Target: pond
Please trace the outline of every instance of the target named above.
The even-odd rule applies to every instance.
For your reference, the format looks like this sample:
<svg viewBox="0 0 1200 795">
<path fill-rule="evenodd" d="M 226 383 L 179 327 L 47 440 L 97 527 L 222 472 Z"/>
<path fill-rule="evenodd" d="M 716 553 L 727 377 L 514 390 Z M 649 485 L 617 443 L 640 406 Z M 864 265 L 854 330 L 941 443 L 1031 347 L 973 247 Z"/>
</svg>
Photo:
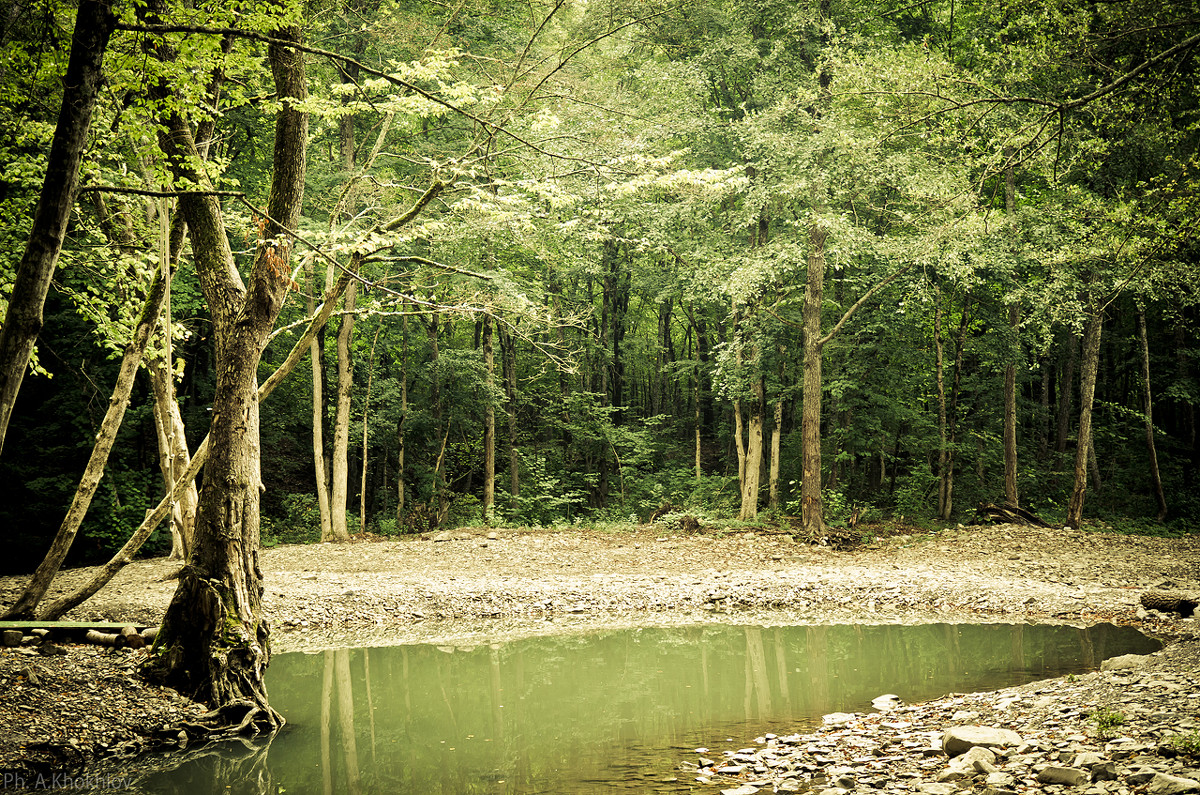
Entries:
<svg viewBox="0 0 1200 795">
<path fill-rule="evenodd" d="M 1155 651 L 1160 645 L 1130 628 L 1002 624 L 749 626 L 707 625 L 683 627 L 604 630 L 472 646 L 413 645 L 281 654 L 273 660 L 267 679 L 272 702 L 289 724 L 268 746 L 232 745 L 142 779 L 135 791 L 162 793 L 431 793 L 524 795 L 534 793 L 680 792 L 692 789 L 686 774 L 672 782 L 678 763 L 696 746 L 740 747 L 761 733 L 803 731 L 831 711 L 870 711 L 873 697 L 893 692 L 912 702 L 950 693 L 985 690 L 1096 668 L 1107 656 Z"/>
</svg>

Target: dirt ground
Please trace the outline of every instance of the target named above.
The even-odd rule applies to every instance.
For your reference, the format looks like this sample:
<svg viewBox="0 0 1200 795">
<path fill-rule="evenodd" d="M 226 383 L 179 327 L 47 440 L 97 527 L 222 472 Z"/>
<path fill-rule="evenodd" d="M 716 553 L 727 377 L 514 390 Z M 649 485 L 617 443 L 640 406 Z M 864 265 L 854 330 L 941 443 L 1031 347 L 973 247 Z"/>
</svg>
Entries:
<svg viewBox="0 0 1200 795">
<path fill-rule="evenodd" d="M 518 632 L 535 630 L 540 624 L 691 621 L 731 612 L 784 611 L 802 620 L 838 620 L 841 616 L 882 621 L 983 617 L 1085 621 L 1136 621 L 1140 592 L 1157 587 L 1200 589 L 1200 535 L 1173 539 L 1007 525 L 962 527 L 934 533 L 880 525 L 877 538 L 849 550 L 796 542 L 789 534 L 773 532 L 681 533 L 650 524 L 623 533 L 580 529 L 526 531 L 470 529 L 399 539 L 360 539 L 344 544 L 282 546 L 262 550 L 266 610 L 275 627 L 275 646 L 287 650 L 343 642 L 389 642 L 431 640 L 481 627 L 491 633 L 502 623 Z M 110 585 L 67 617 L 73 619 L 155 623 L 173 594 L 178 564 L 162 558 L 132 562 Z M 62 572 L 50 595 L 70 588 L 89 573 L 85 569 Z M 0 578 L 0 605 L 16 598 L 22 579 Z"/>
</svg>

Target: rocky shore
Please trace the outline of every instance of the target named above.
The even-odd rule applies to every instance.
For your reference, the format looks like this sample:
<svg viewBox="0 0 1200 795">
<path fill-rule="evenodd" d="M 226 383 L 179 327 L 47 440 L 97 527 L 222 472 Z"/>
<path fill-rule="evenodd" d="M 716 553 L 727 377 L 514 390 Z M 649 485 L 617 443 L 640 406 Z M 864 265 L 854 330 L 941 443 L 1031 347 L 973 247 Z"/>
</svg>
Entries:
<svg viewBox="0 0 1200 795">
<path fill-rule="evenodd" d="M 1199 701 L 1200 646 L 1196 619 L 1147 612 L 1138 606 L 1142 591 L 1164 587 L 1200 589 L 1200 536 L 1166 539 L 1000 525 L 931 533 L 891 527 L 855 549 L 842 551 L 794 542 L 787 534 L 760 532 L 678 534 L 649 525 L 623 532 L 466 530 L 418 538 L 264 549 L 265 603 L 278 652 L 339 646 L 510 638 L 602 626 L 709 622 L 733 614 L 743 623 L 758 613 L 794 623 L 1040 621 L 1131 624 L 1169 642 L 1140 668 L 1057 679 L 985 694 L 959 695 L 870 714 L 844 716 L 810 735 L 791 735 L 786 725 L 754 746 L 696 755 L 677 776 L 702 791 L 913 791 L 941 795 L 964 790 L 990 795 L 1044 790 L 1053 795 L 1132 795 L 1151 790 L 1142 767 L 1183 780 L 1196 780 L 1195 758 L 1172 754 L 1171 736 L 1194 737 Z M 170 691 L 145 685 L 134 672 L 142 651 L 44 643 L 0 651 L 0 788 L 28 789 L 62 782 L 64 775 L 85 775 L 90 762 L 185 743 L 178 727 L 195 720 L 202 708 Z M 67 617 L 74 620 L 152 624 L 162 615 L 174 589 L 178 564 L 159 559 L 134 562 L 103 591 Z M 992 749 L 996 758 L 956 773 L 938 744 L 946 729 L 960 724 L 1017 731 L 1019 743 Z M 1105 738 L 1093 715 L 1102 708 L 1122 716 L 1117 733 Z M 1038 781 L 1046 766 L 1074 768 L 1070 784 Z M 24 579 L 0 577 L 0 607 L 16 598 Z M 48 598 L 72 588 L 89 570 L 62 573 Z"/>
<path fill-rule="evenodd" d="M 886 695 L 876 701 L 879 712 L 825 715 L 822 728 L 812 733 L 759 737 L 753 746 L 716 753 L 705 747 L 682 765 L 699 783 L 715 787 L 724 795 L 810 791 L 826 795 L 857 793 L 900 793 L 1004 795 L 1041 792 L 1066 795 L 1170 795 L 1200 791 L 1200 641 L 1192 638 L 1170 643 L 1164 650 L 1145 656 L 1128 655 L 1107 661 L 1101 671 L 976 694 L 954 694 L 922 704 L 902 705 Z"/>
</svg>

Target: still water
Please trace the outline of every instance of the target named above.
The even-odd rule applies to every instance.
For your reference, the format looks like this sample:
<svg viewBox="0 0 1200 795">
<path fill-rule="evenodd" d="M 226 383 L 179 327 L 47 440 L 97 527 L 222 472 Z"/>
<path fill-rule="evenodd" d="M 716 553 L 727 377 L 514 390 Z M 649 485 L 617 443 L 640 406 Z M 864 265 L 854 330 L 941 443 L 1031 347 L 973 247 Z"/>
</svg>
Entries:
<svg viewBox="0 0 1200 795">
<path fill-rule="evenodd" d="M 1094 668 L 1107 656 L 1154 651 L 1160 644 L 1129 628 L 1101 625 L 1085 629 L 1061 626 L 932 624 L 915 626 L 703 626 L 596 631 L 586 634 L 536 637 L 497 644 L 472 646 L 415 645 L 283 654 L 274 658 L 267 677 L 272 703 L 287 719 L 288 725 L 266 748 L 235 745 L 141 780 L 136 790 L 157 793 L 288 793 L 292 795 L 383 793 L 503 794 L 691 791 L 691 777 L 675 769 L 694 747 L 741 748 L 762 733 L 803 731 L 831 711 L 869 711 L 871 698 L 889 692 L 913 702 L 955 692 L 984 690 Z"/>
</svg>

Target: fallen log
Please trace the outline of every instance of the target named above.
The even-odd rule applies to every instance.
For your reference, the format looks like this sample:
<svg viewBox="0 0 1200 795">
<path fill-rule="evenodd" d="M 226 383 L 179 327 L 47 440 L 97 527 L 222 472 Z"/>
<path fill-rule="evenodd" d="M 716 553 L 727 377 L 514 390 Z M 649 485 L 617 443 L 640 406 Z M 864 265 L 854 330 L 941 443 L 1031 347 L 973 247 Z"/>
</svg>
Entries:
<svg viewBox="0 0 1200 795">
<path fill-rule="evenodd" d="M 86 642 L 98 645 L 119 648 L 125 645 L 124 639 L 118 633 L 107 633 L 96 630 L 88 630 L 85 635 Z"/>
<path fill-rule="evenodd" d="M 976 514 L 976 520 L 1023 525 L 1028 525 L 1049 528 L 1053 526 L 1031 512 L 1018 506 L 1007 503 L 1000 504 L 983 502 L 979 504 Z"/>
<path fill-rule="evenodd" d="M 1140 598 L 1141 605 L 1146 609 L 1178 614 L 1184 617 L 1192 616 L 1200 604 L 1200 593 L 1187 591 L 1165 590 L 1145 591 Z"/>
</svg>

